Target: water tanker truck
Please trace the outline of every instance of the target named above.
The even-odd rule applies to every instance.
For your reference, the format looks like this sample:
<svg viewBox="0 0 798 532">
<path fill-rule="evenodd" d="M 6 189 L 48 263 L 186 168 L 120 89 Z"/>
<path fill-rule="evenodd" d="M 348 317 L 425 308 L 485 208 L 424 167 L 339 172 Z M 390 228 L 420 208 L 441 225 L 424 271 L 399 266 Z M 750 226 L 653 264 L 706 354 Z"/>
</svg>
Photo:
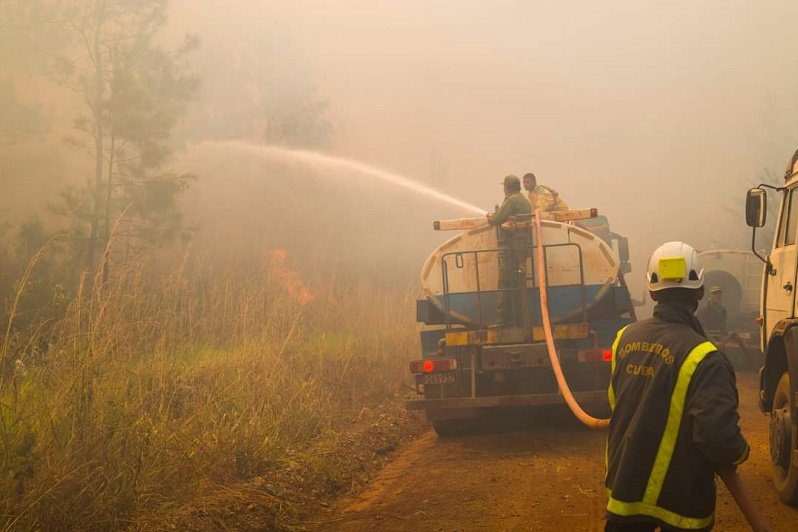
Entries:
<svg viewBox="0 0 798 532">
<path fill-rule="evenodd" d="M 541 213 L 506 223 L 504 227 L 525 235 L 526 249 L 517 249 L 516 281 L 511 288 L 500 288 L 497 228 L 486 224 L 485 217 L 434 222 L 435 229 L 461 231 L 432 252 L 423 264 L 421 278 L 423 298 L 417 300 L 417 320 L 424 325 L 420 334 L 421 358 L 410 362 L 410 371 L 414 374 L 416 397 L 407 401 L 407 408 L 424 411 L 437 433 L 443 436 L 458 433 L 462 428 L 499 409 L 576 402 L 594 415 L 608 413 L 607 391 L 610 375 L 610 350 L 617 330 L 635 320 L 634 308 L 623 276 L 630 271 L 627 239 L 611 231 L 605 216 L 599 216 L 594 208 Z M 510 325 L 495 326 L 500 303 L 511 299 L 516 302 Z"/>
</svg>

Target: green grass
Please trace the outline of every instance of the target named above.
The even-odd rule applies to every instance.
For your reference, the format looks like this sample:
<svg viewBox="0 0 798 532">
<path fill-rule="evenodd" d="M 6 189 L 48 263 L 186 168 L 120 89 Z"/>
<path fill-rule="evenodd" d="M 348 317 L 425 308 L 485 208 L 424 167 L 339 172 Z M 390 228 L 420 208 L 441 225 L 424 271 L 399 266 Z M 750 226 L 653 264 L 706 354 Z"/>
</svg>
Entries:
<svg viewBox="0 0 798 532">
<path fill-rule="evenodd" d="M 329 281 L 306 287 L 314 297 L 308 302 L 297 293 L 298 276 L 286 276 L 287 266 L 281 263 L 259 268 L 244 264 L 219 270 L 181 267 L 158 277 L 133 264 L 119 269 L 112 281 L 98 290 L 80 289 L 68 312 L 59 323 L 47 354 L 34 361 L 18 353 L 21 364 L 0 386 L 0 510 L 0 527 L 11 529 L 123 529 L 142 515 L 172 514 L 204 497 L 210 487 L 232 485 L 266 473 L 286 459 L 286 449 L 300 449 L 329 431 L 336 430 L 363 407 L 397 399 L 406 380 L 406 362 L 417 351 L 413 307 L 415 291 L 382 288 L 370 280 Z"/>
</svg>

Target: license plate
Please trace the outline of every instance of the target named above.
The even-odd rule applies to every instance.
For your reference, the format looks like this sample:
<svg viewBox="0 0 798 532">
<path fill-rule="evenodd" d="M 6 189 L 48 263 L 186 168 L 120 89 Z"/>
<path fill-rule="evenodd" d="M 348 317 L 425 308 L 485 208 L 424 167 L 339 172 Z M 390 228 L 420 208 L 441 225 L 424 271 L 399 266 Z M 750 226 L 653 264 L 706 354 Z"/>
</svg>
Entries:
<svg viewBox="0 0 798 532">
<path fill-rule="evenodd" d="M 423 374 L 419 376 L 419 384 L 451 384 L 455 383 L 456 377 L 455 372 L 446 372 L 444 373 L 433 373 Z"/>
</svg>

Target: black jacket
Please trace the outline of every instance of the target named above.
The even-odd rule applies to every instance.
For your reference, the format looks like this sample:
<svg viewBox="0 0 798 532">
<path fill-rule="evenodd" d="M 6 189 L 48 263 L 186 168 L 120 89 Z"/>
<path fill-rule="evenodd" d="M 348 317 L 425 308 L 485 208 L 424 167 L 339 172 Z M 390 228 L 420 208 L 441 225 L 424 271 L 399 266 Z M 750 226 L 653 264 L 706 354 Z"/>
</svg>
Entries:
<svg viewBox="0 0 798 532">
<path fill-rule="evenodd" d="M 660 303 L 654 309 L 654 317 L 631 325 L 619 332 L 613 345 L 612 376 L 609 393 L 613 410 L 608 437 L 606 486 L 609 492 L 608 519 L 612 521 L 654 522 L 676 528 L 700 530 L 710 528 L 714 521 L 715 495 L 714 473 L 720 469 L 738 464 L 747 458 L 748 446 L 739 429 L 738 399 L 733 368 L 724 355 L 706 339 L 700 324 L 693 314 L 681 307 Z"/>
</svg>

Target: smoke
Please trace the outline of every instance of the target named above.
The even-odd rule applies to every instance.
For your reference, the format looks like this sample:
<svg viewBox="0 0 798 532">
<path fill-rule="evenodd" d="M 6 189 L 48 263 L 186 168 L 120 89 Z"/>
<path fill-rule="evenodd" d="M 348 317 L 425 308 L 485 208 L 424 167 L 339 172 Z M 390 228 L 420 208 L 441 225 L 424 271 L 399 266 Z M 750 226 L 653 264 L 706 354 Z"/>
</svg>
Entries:
<svg viewBox="0 0 798 532">
<path fill-rule="evenodd" d="M 740 212 L 745 189 L 767 169 L 780 173 L 797 140 L 795 95 L 798 82 L 793 66 L 798 54 L 798 42 L 789 38 L 798 5 L 788 1 L 762 3 L 621 1 L 596 2 L 438 1 L 294 1 L 263 1 L 203 2 L 203 11 L 189 10 L 190 2 L 177 2 L 174 20 L 200 34 L 225 35 L 224 47 L 238 47 L 264 34 L 280 36 L 264 54 L 303 63 L 318 95 L 329 102 L 329 118 L 334 127 L 330 152 L 396 170 L 488 210 L 501 199 L 500 178 L 506 174 L 534 171 L 542 183 L 555 187 L 572 207 L 595 207 L 608 216 L 615 231 L 629 236 L 635 270 L 629 278 L 634 289 L 642 290 L 642 275 L 647 255 L 663 241 L 682 239 L 699 248 L 738 247 L 749 237 Z"/>
<path fill-rule="evenodd" d="M 798 6 L 792 0 L 744 3 L 640 0 L 577 1 L 383 0 L 265 0 L 173 0 L 163 43 L 170 49 L 188 33 L 197 35 L 202 43 L 192 59 L 203 88 L 177 136 L 193 146 L 186 161 L 200 178 L 185 200 L 191 222 L 210 233 L 238 223 L 261 242 L 324 242 L 321 248 L 344 258 L 348 244 L 364 237 L 379 256 L 400 256 L 412 271 L 445 236 L 430 231 L 431 220 L 470 214 L 408 192 L 359 178 L 330 177 L 323 169 L 260 161 L 243 152 L 222 152 L 202 140 L 238 140 L 312 150 L 403 175 L 486 211 L 502 200 L 501 177 L 533 170 L 541 183 L 555 188 L 572 208 L 594 207 L 609 217 L 613 230 L 630 238 L 633 271 L 628 280 L 636 294 L 642 291 L 644 266 L 649 253 L 665 240 L 684 240 L 700 249 L 746 247 L 750 233 L 743 223 L 742 206 L 745 190 L 769 173 L 779 175 L 798 143 L 798 76 L 795 72 L 798 42 L 790 37 Z M 15 173 L 3 173 L 3 208 L 18 209 L 20 191 L 37 196 L 32 203 L 45 206 L 66 181 L 81 183 L 92 173 L 80 166 L 78 173 L 65 170 L 50 185 L 37 178 L 35 187 L 19 186 Z M 50 139 L 62 139 L 70 133 L 80 104 L 61 96 L 44 109 L 53 117 Z M 307 210 L 314 221 L 284 221 L 290 209 Z M 362 245 L 351 254 L 362 262 L 368 254 Z"/>
<path fill-rule="evenodd" d="M 475 215 L 467 211 L 478 209 L 407 179 L 381 169 L 307 151 L 269 147 L 239 141 L 201 143 L 189 149 L 180 162 L 182 169 L 202 175 L 182 200 L 187 224 L 195 229 L 195 237 L 205 246 L 235 256 L 251 251 L 264 252 L 274 249 L 288 249 L 312 268 L 343 268 L 363 274 L 408 278 L 414 276 L 424 258 L 449 235 L 433 232 L 432 220 Z"/>
</svg>

